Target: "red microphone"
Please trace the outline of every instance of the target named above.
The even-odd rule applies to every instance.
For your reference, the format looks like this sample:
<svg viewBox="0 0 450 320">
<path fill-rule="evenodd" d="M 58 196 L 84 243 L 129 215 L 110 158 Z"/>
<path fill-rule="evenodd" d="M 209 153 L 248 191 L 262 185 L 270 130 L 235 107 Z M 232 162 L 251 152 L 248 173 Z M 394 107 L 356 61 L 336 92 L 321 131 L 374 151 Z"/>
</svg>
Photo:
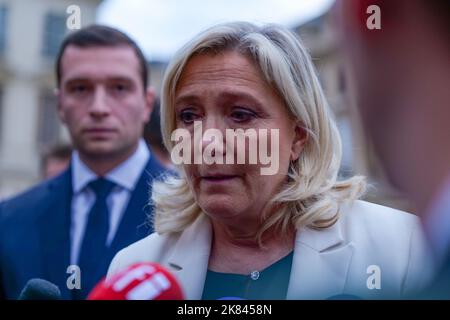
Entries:
<svg viewBox="0 0 450 320">
<path fill-rule="evenodd" d="M 184 296 L 181 288 L 174 276 L 161 266 L 155 263 L 139 263 L 133 265 L 111 277 L 109 280 L 102 279 L 90 293 L 87 300 L 183 300 Z"/>
</svg>

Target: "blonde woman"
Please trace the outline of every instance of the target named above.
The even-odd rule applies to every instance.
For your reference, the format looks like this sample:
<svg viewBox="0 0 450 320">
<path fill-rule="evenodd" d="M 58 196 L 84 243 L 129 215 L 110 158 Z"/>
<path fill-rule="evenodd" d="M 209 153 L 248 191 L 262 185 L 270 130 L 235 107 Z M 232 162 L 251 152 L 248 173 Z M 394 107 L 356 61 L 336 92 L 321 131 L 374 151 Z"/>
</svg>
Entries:
<svg viewBox="0 0 450 320">
<path fill-rule="evenodd" d="M 276 25 L 258 26 L 242 21 L 215 26 L 198 35 L 178 52 L 167 69 L 163 83 L 161 115 L 162 132 L 166 147 L 176 157 L 180 140 L 192 139 L 192 153 L 222 144 L 213 148 L 210 157 L 236 159 L 240 151 L 220 136 L 195 138 L 196 130 L 213 129 L 224 137 L 227 131 L 279 132 L 265 140 L 279 145 L 273 153 L 277 156 L 276 173 L 264 174 L 262 162 L 184 162 L 180 164 L 180 177 L 171 177 L 153 185 L 152 201 L 155 207 L 155 233 L 119 252 L 110 266 L 109 275 L 137 262 L 149 261 L 161 263 L 177 277 L 188 299 L 219 299 L 225 297 L 237 297 L 247 299 L 324 299 L 349 295 L 365 298 L 397 298 L 421 286 L 429 271 L 427 252 L 417 220 L 413 215 L 385 207 L 358 200 L 366 186 L 361 176 L 339 182 L 337 177 L 341 156 L 340 138 L 310 58 L 302 44 L 290 31 Z M 246 136 L 245 154 L 250 158 L 252 142 L 261 142 L 264 136 Z M 173 139 L 178 129 L 184 130 L 186 139 Z"/>
</svg>

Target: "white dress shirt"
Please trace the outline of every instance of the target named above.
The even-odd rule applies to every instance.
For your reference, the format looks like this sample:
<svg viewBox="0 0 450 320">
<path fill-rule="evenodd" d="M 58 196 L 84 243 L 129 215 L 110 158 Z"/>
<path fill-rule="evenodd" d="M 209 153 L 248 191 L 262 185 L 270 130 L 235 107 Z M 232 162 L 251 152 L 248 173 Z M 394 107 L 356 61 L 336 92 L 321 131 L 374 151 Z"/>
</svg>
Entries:
<svg viewBox="0 0 450 320">
<path fill-rule="evenodd" d="M 425 231 L 428 237 L 436 255 L 437 263 L 440 264 L 447 254 L 450 249 L 450 174 L 440 191 L 431 203 L 430 207 L 425 214 Z"/>
<path fill-rule="evenodd" d="M 150 152 L 144 141 L 140 140 L 137 149 L 134 154 L 125 161 L 105 175 L 105 178 L 115 183 L 116 185 L 107 198 L 107 204 L 109 211 L 109 230 L 107 238 L 107 245 L 110 245 L 115 236 L 124 212 L 129 202 L 130 196 L 136 185 L 150 157 Z M 89 213 L 96 200 L 94 191 L 87 186 L 91 181 L 95 180 L 99 177 L 85 165 L 81 160 L 78 153 L 74 152 L 72 158 L 72 187 L 73 191 L 71 207 L 71 223 L 70 227 L 71 249 L 70 264 L 77 264 L 80 252 Z"/>
</svg>

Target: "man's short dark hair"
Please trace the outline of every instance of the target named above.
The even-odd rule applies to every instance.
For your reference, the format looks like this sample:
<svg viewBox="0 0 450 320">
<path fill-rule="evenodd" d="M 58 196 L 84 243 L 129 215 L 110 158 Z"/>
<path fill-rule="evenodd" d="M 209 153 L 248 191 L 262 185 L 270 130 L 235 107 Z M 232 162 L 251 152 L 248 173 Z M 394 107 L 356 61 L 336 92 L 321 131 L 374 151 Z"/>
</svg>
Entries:
<svg viewBox="0 0 450 320">
<path fill-rule="evenodd" d="M 91 25 L 69 34 L 64 40 L 60 47 L 56 62 L 56 68 L 57 84 L 59 88 L 61 80 L 61 62 L 65 49 L 70 45 L 82 48 L 101 47 L 109 47 L 128 46 L 134 49 L 140 63 L 141 75 L 144 91 L 147 87 L 148 81 L 147 79 L 148 75 L 147 62 L 141 50 L 133 40 L 126 34 L 114 28 L 101 25 Z"/>
<path fill-rule="evenodd" d="M 143 136 L 145 141 L 151 146 L 160 148 L 162 150 L 166 150 L 164 145 L 161 131 L 160 114 L 160 102 L 157 98 L 154 103 L 154 107 L 151 116 L 150 121 L 145 125 L 144 130 Z"/>
</svg>

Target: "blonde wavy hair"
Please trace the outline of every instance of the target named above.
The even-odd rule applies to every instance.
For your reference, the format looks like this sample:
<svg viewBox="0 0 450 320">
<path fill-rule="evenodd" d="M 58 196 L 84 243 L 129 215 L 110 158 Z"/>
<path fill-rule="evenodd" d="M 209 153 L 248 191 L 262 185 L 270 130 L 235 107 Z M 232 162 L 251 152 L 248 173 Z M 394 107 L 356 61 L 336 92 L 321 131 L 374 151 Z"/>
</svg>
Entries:
<svg viewBox="0 0 450 320">
<path fill-rule="evenodd" d="M 161 110 L 161 124 L 164 143 L 170 153 L 174 145 L 171 139 L 171 134 L 176 127 L 174 107 L 175 94 L 178 82 L 189 59 L 195 55 L 206 53 L 216 54 L 221 52 L 233 50 L 247 56 L 259 67 L 267 82 L 284 98 L 285 106 L 292 116 L 299 120 L 307 134 L 307 140 L 299 158 L 290 164 L 287 182 L 283 189 L 270 201 L 279 209 L 269 216 L 261 217 L 261 228 L 255 236 L 261 245 L 264 232 L 275 227 L 284 232 L 293 227 L 297 229 L 302 227 L 327 228 L 334 224 L 339 216 L 339 205 L 345 201 L 352 201 L 360 197 L 365 189 L 365 179 L 359 175 L 343 181 L 337 181 L 341 158 L 341 142 L 339 133 L 333 119 L 310 57 L 300 41 L 292 32 L 283 27 L 276 25 L 259 26 L 245 22 L 232 22 L 215 26 L 199 34 L 178 51 L 167 68 L 162 85 Z M 188 185 L 184 171 L 181 166 L 180 176 L 168 176 L 162 181 L 155 181 L 152 188 L 152 201 L 155 209 L 154 222 L 155 229 L 159 234 L 181 232 L 192 223 L 199 215 L 204 214 L 195 201 L 193 193 Z"/>
</svg>

